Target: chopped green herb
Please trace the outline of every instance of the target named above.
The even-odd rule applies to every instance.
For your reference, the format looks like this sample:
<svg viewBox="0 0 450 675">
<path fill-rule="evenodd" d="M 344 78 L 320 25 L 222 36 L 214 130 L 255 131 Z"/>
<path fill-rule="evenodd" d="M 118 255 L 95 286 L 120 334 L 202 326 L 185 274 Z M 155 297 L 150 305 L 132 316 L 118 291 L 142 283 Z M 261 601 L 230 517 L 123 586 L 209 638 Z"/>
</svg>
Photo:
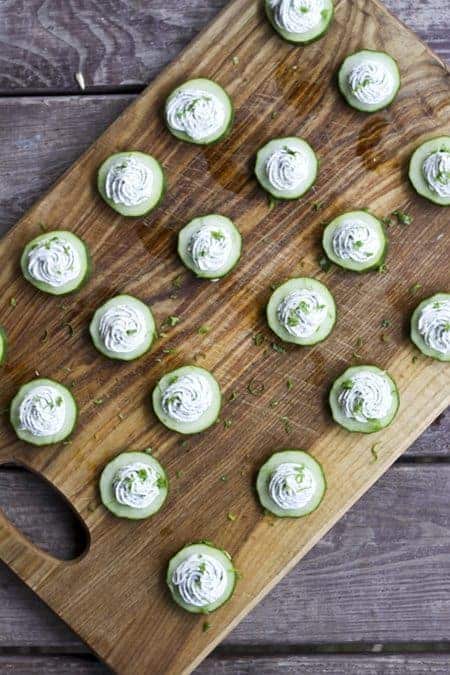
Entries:
<svg viewBox="0 0 450 675">
<path fill-rule="evenodd" d="M 273 399 L 272 399 L 269 404 L 270 407 L 273 408 L 277 407 L 279 404 L 279 400 Z"/>
<path fill-rule="evenodd" d="M 375 443 L 371 448 L 372 459 L 372 463 L 378 461 L 378 451 L 380 444 L 381 443 Z"/>
<path fill-rule="evenodd" d="M 412 362 L 413 364 L 417 362 L 419 358 L 418 355 L 414 355 L 412 358 Z"/>
<path fill-rule="evenodd" d="M 360 360 L 363 358 L 362 355 L 355 351 L 353 351 L 352 355 L 353 359 Z"/>
<path fill-rule="evenodd" d="M 209 631 L 211 627 L 211 624 L 209 622 L 205 621 L 202 626 L 202 631 L 205 632 Z"/>
<path fill-rule="evenodd" d="M 386 216 L 382 218 L 382 220 L 383 224 L 387 227 L 390 227 L 392 223 L 392 219 L 391 216 Z"/>
<path fill-rule="evenodd" d="M 228 400 L 231 402 L 236 400 L 237 399 L 239 395 L 237 391 L 233 391 L 230 395 Z"/>
<path fill-rule="evenodd" d="M 226 430 L 232 426 L 232 420 L 228 419 L 226 419 L 223 421 L 223 425 Z"/>
<path fill-rule="evenodd" d="M 42 342 L 46 342 L 48 338 L 48 330 L 45 330 L 43 334 L 42 334 L 40 339 Z"/>
<path fill-rule="evenodd" d="M 228 476 L 226 475 L 222 475 L 220 478 L 221 481 L 223 482 L 227 482 L 228 480 Z"/>
<path fill-rule="evenodd" d="M 388 272 L 386 264 L 382 263 L 378 268 L 378 272 L 382 274 L 384 274 Z"/>
<path fill-rule="evenodd" d="M 209 333 L 210 329 L 208 326 L 204 325 L 198 328 L 198 334 L 203 335 Z"/>
<path fill-rule="evenodd" d="M 254 378 L 247 384 L 247 389 L 250 394 L 254 396 L 260 396 L 264 393 L 265 387 L 264 383 L 258 381 Z"/>
<path fill-rule="evenodd" d="M 345 390 L 349 390 L 352 389 L 353 385 L 353 384 L 352 380 L 347 380 L 341 383 L 341 389 Z"/>
<path fill-rule="evenodd" d="M 388 343 L 389 341 L 389 337 L 386 333 L 382 332 L 380 336 L 380 340 L 385 343 Z"/>
<path fill-rule="evenodd" d="M 416 293 L 422 288 L 422 284 L 417 282 L 418 283 L 413 284 L 409 289 L 409 291 L 411 294 L 415 294 Z"/>
<path fill-rule="evenodd" d="M 234 522 L 236 520 L 237 516 L 234 514 L 230 512 L 227 515 L 227 519 L 232 522 Z"/>
<path fill-rule="evenodd" d="M 13 308 L 15 308 L 17 304 L 16 298 L 15 297 L 11 297 L 10 300 L 10 306 Z"/>
<path fill-rule="evenodd" d="M 330 260 L 325 256 L 322 256 L 319 260 L 319 265 L 322 271 L 327 272 L 330 270 L 332 264 Z"/>
<path fill-rule="evenodd" d="M 277 111 L 273 111 L 271 114 L 271 118 L 274 119 L 278 116 L 279 113 Z"/>
<path fill-rule="evenodd" d="M 253 334 L 253 342 L 255 346 L 260 346 L 265 340 L 265 336 L 260 332 Z"/>
<path fill-rule="evenodd" d="M 381 322 L 381 327 L 385 328 L 389 327 L 391 322 L 387 319 L 384 318 Z"/>
<path fill-rule="evenodd" d="M 162 350 L 164 354 L 173 354 L 177 353 L 177 349 L 175 348 L 166 348 Z"/>
<path fill-rule="evenodd" d="M 176 316 L 172 316 L 171 314 L 163 323 L 162 326 L 169 325 L 167 326 L 173 327 L 177 325 L 180 321 L 180 318 Z"/>
<path fill-rule="evenodd" d="M 294 384 L 292 379 L 290 378 L 288 378 L 286 382 L 286 384 L 288 391 L 289 391 L 293 388 Z"/>
<path fill-rule="evenodd" d="M 268 202 L 269 210 L 271 210 L 276 206 L 278 202 L 277 201 L 273 196 L 269 195 L 268 196 Z"/>
<path fill-rule="evenodd" d="M 399 210 L 392 211 L 392 215 L 396 217 L 398 221 L 401 225 L 409 225 L 413 222 L 413 218 L 410 215 L 403 212 Z"/>
<path fill-rule="evenodd" d="M 38 222 L 38 226 L 39 228 L 42 232 L 46 232 L 47 230 L 47 228 L 44 223 L 40 222 Z"/>
<path fill-rule="evenodd" d="M 317 212 L 323 208 L 324 208 L 324 202 L 322 201 L 317 201 L 312 204 L 312 210 L 315 212 Z"/>
<path fill-rule="evenodd" d="M 290 434 L 292 430 L 292 426 L 290 421 L 288 417 L 286 416 L 282 416 L 281 419 L 282 423 L 283 421 L 285 432 L 288 434 Z"/>
<path fill-rule="evenodd" d="M 356 341 L 356 347 L 358 348 L 362 347 L 364 342 L 363 339 L 364 338 L 358 337 Z"/>
<path fill-rule="evenodd" d="M 183 476 L 183 471 L 181 470 L 177 470 L 175 474 L 175 475 L 177 479 L 181 478 L 182 474 Z"/>
<path fill-rule="evenodd" d="M 104 400 L 105 399 L 99 398 L 95 399 L 94 398 L 93 402 L 95 405 L 99 405 L 103 404 Z"/>
<path fill-rule="evenodd" d="M 272 343 L 271 345 L 272 349 L 278 353 L 285 353 L 285 348 L 277 343 Z"/>
<path fill-rule="evenodd" d="M 236 55 L 232 57 L 232 61 L 233 65 L 238 65 L 239 63 L 239 57 Z"/>
<path fill-rule="evenodd" d="M 178 274 L 172 281 L 172 288 L 176 290 L 178 290 L 181 288 L 183 280 L 183 276 L 182 274 Z"/>
</svg>

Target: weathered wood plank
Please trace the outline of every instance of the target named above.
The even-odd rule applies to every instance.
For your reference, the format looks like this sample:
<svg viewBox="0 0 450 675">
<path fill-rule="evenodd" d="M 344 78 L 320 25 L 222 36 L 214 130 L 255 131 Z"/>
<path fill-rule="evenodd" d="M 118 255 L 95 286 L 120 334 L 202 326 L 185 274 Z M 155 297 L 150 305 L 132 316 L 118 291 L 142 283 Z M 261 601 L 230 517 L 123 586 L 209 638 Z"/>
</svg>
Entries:
<svg viewBox="0 0 450 675">
<path fill-rule="evenodd" d="M 426 673 L 430 675 L 446 675 L 450 667 L 450 656 L 446 654 L 378 655 L 371 654 L 363 655 L 333 655 L 328 655 L 243 657 L 239 658 L 233 657 L 223 658 L 211 656 L 195 671 L 195 675 L 280 675 L 353 675 L 422 675 Z M 16 675 L 88 675 L 108 675 L 112 672 L 105 666 L 88 657 L 78 656 L 57 656 L 0 656 L 0 672 Z"/>
<path fill-rule="evenodd" d="M 377 643 L 447 641 L 450 630 L 450 581 L 447 573 L 450 560 L 450 465 L 400 465 L 396 464 L 361 500 L 306 557 L 234 631 L 223 646 L 279 645 L 284 646 L 336 643 L 369 642 Z M 0 647 L 40 646 L 49 648 L 84 649 L 76 637 L 4 566 L 0 566 Z M 0 493 L 23 524 L 27 519 L 26 503 L 29 497 L 13 471 L 0 472 Z M 33 522 L 27 531 L 40 542 L 61 538 L 61 547 L 68 547 L 61 528 L 50 533 L 37 517 L 38 495 L 33 502 Z M 57 524 L 48 502 L 44 507 L 54 528 Z M 214 615 L 209 621 L 214 632 Z"/>
<path fill-rule="evenodd" d="M 0 77 L 0 92 L 16 92 L 24 89 L 69 91 L 76 90 L 74 75 L 79 70 L 83 71 L 88 88 L 142 86 L 147 83 L 188 44 L 191 40 L 217 13 L 228 0 L 154 0 L 147 2 L 140 0 L 97 0 L 87 3 L 82 0 L 68 0 L 63 3 L 50 3 L 43 0 L 7 0 L 0 5 L 0 39 L 2 46 L 2 67 Z M 385 0 L 385 4 L 413 30 L 429 43 L 441 57 L 450 59 L 450 42 L 447 0 L 430 0 L 418 3 L 411 0 Z"/>
</svg>

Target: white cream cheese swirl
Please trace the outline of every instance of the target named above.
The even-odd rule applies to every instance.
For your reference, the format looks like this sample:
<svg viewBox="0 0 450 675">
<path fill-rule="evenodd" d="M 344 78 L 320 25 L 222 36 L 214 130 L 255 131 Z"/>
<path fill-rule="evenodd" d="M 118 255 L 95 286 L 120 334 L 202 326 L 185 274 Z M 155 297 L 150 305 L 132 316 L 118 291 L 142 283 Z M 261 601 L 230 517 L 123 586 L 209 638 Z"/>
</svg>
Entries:
<svg viewBox="0 0 450 675">
<path fill-rule="evenodd" d="M 203 225 L 191 235 L 188 247 L 188 251 L 195 266 L 199 270 L 203 272 L 215 272 L 221 270 L 227 263 L 232 251 L 232 241 L 229 232 L 224 228 L 218 226 L 208 225 Z"/>
<path fill-rule="evenodd" d="M 305 179 L 307 172 L 307 167 L 304 155 L 298 150 L 286 146 L 273 152 L 267 160 L 265 167 L 266 175 L 269 182 L 276 190 L 283 191 L 295 190 Z"/>
<path fill-rule="evenodd" d="M 348 418 L 354 419 L 359 422 L 364 423 L 373 420 L 379 420 L 387 416 L 392 406 L 392 395 L 390 385 L 386 378 L 371 371 L 360 371 L 352 376 L 348 381 L 344 383 L 338 396 L 338 402 L 344 415 Z"/>
<path fill-rule="evenodd" d="M 198 607 L 205 607 L 215 602 L 221 598 L 226 590 L 227 580 L 227 572 L 224 566 L 214 557 L 206 554 L 192 554 L 178 565 L 173 572 L 171 581 L 173 585 L 177 590 L 184 603 Z"/>
<path fill-rule="evenodd" d="M 60 432 L 64 424 L 66 411 L 65 401 L 57 389 L 46 385 L 38 385 L 27 394 L 19 405 L 19 428 L 31 434 L 31 435 L 40 437 L 51 436 Z"/>
<path fill-rule="evenodd" d="M 137 509 L 143 509 L 149 507 L 159 495 L 159 482 L 162 477 L 153 466 L 142 462 L 135 462 L 121 467 L 116 473 L 113 480 L 113 486 L 115 498 L 118 503 L 122 505 Z"/>
<path fill-rule="evenodd" d="M 287 331 L 291 335 L 301 338 L 307 338 L 316 333 L 325 319 L 327 314 L 327 308 L 319 294 L 306 289 L 291 291 L 279 304 L 277 310 L 277 316 L 280 323 Z"/>
<path fill-rule="evenodd" d="M 390 71 L 379 62 L 367 60 L 355 65 L 350 72 L 348 76 L 348 83 L 352 93 L 361 103 L 368 105 L 376 105 L 387 99 L 393 94 L 395 83 Z"/>
<path fill-rule="evenodd" d="M 442 354 L 446 355 L 450 355 L 450 300 L 435 300 L 424 306 L 421 311 L 418 320 L 417 328 L 419 333 L 428 347 Z"/>
<path fill-rule="evenodd" d="M 212 402 L 212 393 L 210 385 L 207 379 L 202 375 L 195 373 L 192 373 L 175 377 L 174 381 L 169 384 L 162 394 L 161 401 L 163 412 L 176 422 L 185 423 L 189 423 L 197 421 L 209 408 Z"/>
<path fill-rule="evenodd" d="M 439 196 L 445 198 L 450 198 L 450 152 L 444 151 L 437 151 L 428 156 L 423 163 L 422 169 L 425 180 L 430 190 Z"/>
<path fill-rule="evenodd" d="M 280 29 L 289 33 L 293 33 L 300 34 L 305 33 L 319 26 L 323 18 L 322 12 L 325 10 L 325 0 L 270 0 L 270 6 L 272 10 L 273 19 L 275 23 Z"/>
<path fill-rule="evenodd" d="M 374 228 L 361 221 L 354 220 L 342 222 L 335 230 L 332 239 L 332 244 L 335 255 L 339 258 L 359 263 L 363 263 L 378 255 L 380 247 L 379 239 Z"/>
<path fill-rule="evenodd" d="M 174 130 L 184 133 L 195 141 L 200 141 L 221 131 L 225 123 L 226 111 L 224 106 L 217 96 L 211 93 L 197 89 L 180 89 L 168 102 L 166 108 L 166 116 L 168 125 Z"/>
<path fill-rule="evenodd" d="M 108 351 L 116 353 L 129 353 L 140 347 L 147 338 L 147 329 L 144 316 L 137 308 L 130 304 L 120 304 L 109 308 L 104 312 L 99 321 L 98 330 L 99 337 Z"/>
<path fill-rule="evenodd" d="M 105 191 L 107 198 L 116 204 L 128 207 L 133 207 L 141 204 L 151 198 L 153 185 L 153 174 L 149 166 L 135 157 L 131 155 L 127 157 L 117 158 L 117 160 L 109 169 L 106 175 L 105 182 Z"/>
<path fill-rule="evenodd" d="M 311 500 L 314 495 L 316 487 L 314 477 L 311 471 L 301 464 L 289 463 L 284 463 L 277 466 L 273 473 L 271 474 L 268 486 L 268 492 L 273 502 L 280 508 L 284 510 L 303 508 Z"/>
<path fill-rule="evenodd" d="M 81 262 L 78 252 L 69 240 L 60 235 L 53 235 L 41 241 L 30 249 L 28 255 L 28 274 L 36 281 L 47 284 L 53 287 L 59 287 L 77 278 L 81 272 Z"/>
</svg>

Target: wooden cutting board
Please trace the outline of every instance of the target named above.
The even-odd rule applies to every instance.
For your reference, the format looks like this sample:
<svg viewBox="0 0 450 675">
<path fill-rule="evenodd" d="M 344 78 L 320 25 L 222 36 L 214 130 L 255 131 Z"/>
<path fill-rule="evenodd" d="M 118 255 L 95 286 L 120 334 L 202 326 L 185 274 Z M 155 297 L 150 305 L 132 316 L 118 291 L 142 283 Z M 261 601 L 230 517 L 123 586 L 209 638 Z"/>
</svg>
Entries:
<svg viewBox="0 0 450 675">
<path fill-rule="evenodd" d="M 259 1 L 234 0 L 183 54 L 141 96 L 0 243 L 1 320 L 10 335 L 11 355 L 2 373 L 0 404 L 5 407 L 19 386 L 39 373 L 72 385 L 80 410 L 80 425 L 70 444 L 34 450 L 17 441 L 4 415 L 0 430 L 0 460 L 21 462 L 47 478 L 68 500 L 86 523 L 91 545 L 79 560 L 60 562 L 37 549 L 0 516 L 0 557 L 118 673 L 126 675 L 189 672 L 350 507 L 449 403 L 449 367 L 418 355 L 407 339 L 410 310 L 425 296 L 450 287 L 448 213 L 416 196 L 405 179 L 410 152 L 425 138 L 450 132 L 450 90 L 447 68 L 376 0 L 338 0 L 334 24 L 325 39 L 303 49 L 283 43 L 266 24 Z M 185 614 L 170 601 L 163 579 L 167 561 L 186 542 L 208 538 L 231 553 L 242 576 L 233 599 L 209 619 L 210 630 L 203 631 L 204 618 Z M 287 346 L 284 354 L 276 352 L 262 313 L 272 284 L 295 274 L 323 279 L 335 295 L 340 313 L 336 329 L 327 341 L 309 350 Z M 256 469 L 270 453 L 285 446 L 307 448 L 324 466 L 330 489 L 320 509 L 306 519 L 278 522 L 262 513 L 252 493 Z M 353 207 L 368 207 L 381 217 L 400 207 L 415 218 L 411 226 L 392 225 L 386 272 L 358 276 L 333 269 L 325 274 L 319 265 L 322 222 Z M 115 519 L 98 503 L 97 482 L 102 466 L 120 450 L 151 448 L 168 469 L 172 492 L 167 507 L 150 521 L 131 523 Z M 389 369 L 400 387 L 401 411 L 391 428 L 369 437 L 349 434 L 331 422 L 325 398 L 332 381 L 349 364 L 368 361 Z M 149 404 L 149 392 L 162 374 L 182 364 L 193 361 L 212 370 L 225 392 L 221 424 L 185 442 L 156 422 Z M 73 230 L 87 241 L 94 257 L 94 277 L 79 294 L 63 300 L 42 295 L 22 280 L 17 263 L 24 243 L 41 232 L 39 223 Z M 227 141 L 204 149 L 175 141 L 163 126 L 160 107 L 173 87 L 188 78 L 202 75 L 215 79 L 229 90 L 238 111 L 233 132 Z M 180 318 L 149 354 L 131 365 L 109 362 L 94 351 L 87 333 L 88 320 L 98 305 L 119 291 L 134 294 L 150 304 L 160 325 L 171 314 Z M 161 207 L 148 217 L 132 221 L 119 218 L 96 196 L 95 168 L 111 152 L 137 148 L 159 157 L 168 174 L 169 191 Z M 176 232 L 194 215 L 220 211 L 236 221 L 245 239 L 241 265 L 230 277 L 216 284 L 195 280 L 180 264 L 175 253 Z M 259 146 L 271 138 L 288 134 L 304 136 L 318 152 L 322 167 L 315 190 L 302 201 L 270 207 L 252 177 L 252 160 Z M 335 73 L 345 55 L 362 47 L 387 50 L 399 61 L 403 85 L 397 101 L 389 110 L 366 117 L 345 106 L 336 90 Z M 252 377 L 265 385 L 259 398 L 246 389 Z M 252 336 L 260 331 L 267 339 L 256 347 Z M 211 327 L 206 336 L 197 332 L 201 326 Z"/>
</svg>

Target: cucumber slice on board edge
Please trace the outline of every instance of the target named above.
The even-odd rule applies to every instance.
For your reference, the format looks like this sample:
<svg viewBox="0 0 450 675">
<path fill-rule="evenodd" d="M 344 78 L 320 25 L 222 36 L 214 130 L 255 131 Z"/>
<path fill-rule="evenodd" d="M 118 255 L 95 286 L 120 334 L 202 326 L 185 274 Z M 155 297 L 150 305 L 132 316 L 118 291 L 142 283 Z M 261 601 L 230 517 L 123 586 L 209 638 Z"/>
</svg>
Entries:
<svg viewBox="0 0 450 675">
<path fill-rule="evenodd" d="M 216 422 L 220 414 L 222 399 L 220 388 L 218 383 L 212 374 L 207 370 L 198 366 L 185 365 L 163 376 L 155 387 L 152 394 L 152 400 L 154 413 L 162 423 L 170 430 L 183 434 L 192 434 L 204 431 Z M 162 394 L 176 379 L 185 375 L 191 375 L 197 374 L 206 378 L 210 386 L 212 394 L 212 401 L 210 407 L 202 414 L 200 418 L 192 422 L 179 422 L 170 418 L 163 409 L 161 403 Z"/>
<path fill-rule="evenodd" d="M 422 310 L 431 303 L 444 301 L 450 305 L 450 293 L 437 293 L 421 302 L 414 311 L 411 317 L 411 321 L 410 336 L 411 340 L 416 346 L 425 356 L 444 362 L 450 361 L 450 349 L 448 353 L 443 353 L 434 349 L 427 345 L 422 336 L 418 330 L 418 323 Z M 450 339 L 450 324 L 449 326 L 449 341 Z"/>
<path fill-rule="evenodd" d="M 57 230 L 40 235 L 27 243 L 23 250 L 20 261 L 22 273 L 25 279 L 40 291 L 57 296 L 66 295 L 80 290 L 90 278 L 92 269 L 92 263 L 90 254 L 86 244 L 76 235 L 71 232 L 62 230 Z M 28 260 L 30 251 L 53 238 L 58 238 L 69 243 L 72 247 L 78 257 L 80 265 L 80 274 L 74 279 L 60 286 L 54 286 L 36 279 L 30 274 L 28 267 Z"/>
<path fill-rule="evenodd" d="M 0 365 L 4 364 L 6 360 L 8 348 L 8 341 L 6 332 L 3 326 L 0 326 Z"/>
<path fill-rule="evenodd" d="M 345 270 L 362 273 L 377 269 L 384 263 L 387 254 L 388 246 L 388 237 L 383 223 L 377 218 L 365 210 L 359 210 L 357 211 L 347 212 L 336 217 L 327 225 L 323 233 L 322 244 L 325 254 L 329 260 Z M 379 249 L 375 257 L 369 258 L 367 262 L 359 262 L 342 258 L 338 256 L 334 249 L 333 242 L 333 238 L 335 233 L 342 224 L 353 219 L 370 227 L 377 236 L 379 243 Z"/>
<path fill-rule="evenodd" d="M 395 382 L 389 374 L 376 366 L 367 365 L 349 367 L 342 375 L 337 378 L 331 388 L 329 395 L 329 403 L 333 419 L 338 424 L 350 432 L 356 432 L 368 434 L 379 431 L 389 426 L 393 421 L 398 411 L 400 403 L 399 391 Z M 338 399 L 343 383 L 354 375 L 362 371 L 369 371 L 375 374 L 386 377 L 389 381 L 392 398 L 392 404 L 389 413 L 383 418 L 379 420 L 370 420 L 363 422 L 346 417 L 342 412 Z"/>
<path fill-rule="evenodd" d="M 99 483 L 99 489 L 102 502 L 105 507 L 114 515 L 120 518 L 135 520 L 139 520 L 148 518 L 156 514 L 163 506 L 168 496 L 169 490 L 169 481 L 166 472 L 158 460 L 146 452 L 127 451 L 120 454 L 110 461 L 104 468 L 101 475 Z M 137 508 L 122 504 L 116 500 L 113 485 L 115 476 L 118 470 L 133 463 L 147 464 L 155 469 L 158 474 L 161 478 L 161 485 L 158 485 L 159 489 L 159 494 L 151 504 L 144 508 Z"/>
<path fill-rule="evenodd" d="M 295 33 L 287 31 L 278 26 L 273 15 L 273 9 L 270 4 L 270 0 L 265 0 L 265 10 L 269 21 L 276 32 L 286 41 L 295 45 L 308 45 L 322 38 L 328 31 L 331 25 L 334 15 L 334 5 L 332 0 L 326 0 L 326 7 L 321 11 L 322 19 L 317 27 L 303 33 Z"/>
<path fill-rule="evenodd" d="M 450 197 L 441 196 L 437 193 L 430 189 L 424 177 L 423 170 L 423 164 L 428 156 L 436 152 L 445 152 L 450 154 L 450 136 L 442 136 L 427 140 L 419 146 L 415 150 L 411 157 L 409 167 L 409 179 L 415 191 L 421 196 L 427 199 L 437 205 L 446 207 L 450 205 Z M 450 176 L 448 181 L 450 184 Z"/>
<path fill-rule="evenodd" d="M 259 470 L 256 483 L 256 490 L 262 507 L 277 517 L 282 518 L 300 518 L 308 515 L 317 509 L 325 496 L 327 485 L 325 475 L 321 464 L 309 454 L 303 450 L 291 449 L 286 449 L 275 453 L 263 464 Z M 311 500 L 305 506 L 300 509 L 281 509 L 272 499 L 268 490 L 268 483 L 274 471 L 280 464 L 291 463 L 305 466 L 313 475 L 316 482 L 316 490 Z"/>
<path fill-rule="evenodd" d="M 140 358 L 150 350 L 153 344 L 156 334 L 156 324 L 151 310 L 147 305 L 136 297 L 125 294 L 114 297 L 108 300 L 96 310 L 90 324 L 89 329 L 93 344 L 98 351 L 106 357 L 114 360 L 131 361 Z M 129 352 L 113 352 L 106 347 L 99 334 L 99 327 L 101 319 L 105 312 L 119 305 L 130 305 L 141 315 L 146 325 L 146 334 L 140 346 Z"/>
<path fill-rule="evenodd" d="M 259 149 L 256 156 L 255 170 L 255 175 L 261 187 L 275 199 L 286 201 L 299 199 L 307 193 L 313 186 L 317 178 L 319 167 L 319 162 L 313 149 L 304 139 L 296 137 L 274 138 Z M 293 190 L 278 190 L 272 186 L 268 179 L 266 171 L 266 166 L 267 162 L 273 153 L 286 147 L 297 152 L 302 153 L 308 165 L 306 175 L 297 188 Z"/>
<path fill-rule="evenodd" d="M 179 232 L 178 239 L 178 254 L 183 264 L 200 278 L 215 280 L 223 277 L 230 273 L 236 266 L 240 260 L 242 249 L 242 238 L 239 231 L 233 222 L 229 218 L 215 214 L 205 215 L 193 219 Z M 225 230 L 230 235 L 232 244 L 231 254 L 226 264 L 217 270 L 211 271 L 203 271 L 196 266 L 189 251 L 189 246 L 192 235 L 203 226 L 217 226 L 218 231 Z"/>
<path fill-rule="evenodd" d="M 167 570 L 166 582 L 174 601 L 183 609 L 191 613 L 198 614 L 208 614 L 216 610 L 228 601 L 232 596 L 235 590 L 237 579 L 237 573 L 235 569 L 230 555 L 225 551 L 216 547 L 212 543 L 201 541 L 200 542 L 189 544 L 184 547 L 170 559 Z M 213 557 L 225 568 L 227 575 L 227 582 L 225 590 L 222 596 L 217 600 L 209 605 L 199 607 L 188 604 L 182 599 L 177 589 L 172 582 L 172 576 L 177 566 L 192 555 L 205 555 Z"/>
<path fill-rule="evenodd" d="M 235 115 L 234 108 L 232 101 L 225 89 L 215 82 L 207 78 L 196 78 L 185 82 L 174 89 L 167 99 L 165 106 L 165 121 L 168 131 L 178 139 L 196 145 L 210 145 L 224 140 L 230 133 L 232 129 Z M 198 90 L 216 97 L 225 108 L 225 118 L 224 123 L 219 131 L 200 140 L 196 140 L 184 132 L 171 127 L 167 118 L 167 107 L 171 100 L 180 91 L 186 90 Z"/>
<path fill-rule="evenodd" d="M 331 293 L 325 285 L 316 279 L 305 277 L 293 278 L 280 285 L 272 294 L 266 308 L 266 313 L 268 324 L 272 331 L 283 341 L 301 346 L 311 346 L 323 341 L 330 335 L 335 325 L 337 314 L 336 306 L 334 298 Z M 302 290 L 315 291 L 323 300 L 326 304 L 327 310 L 326 316 L 324 321 L 314 335 L 307 338 L 298 337 L 291 335 L 278 319 L 278 308 L 280 304 L 287 295 L 296 290 Z"/>
<path fill-rule="evenodd" d="M 157 207 L 163 199 L 166 189 L 166 180 L 163 168 L 159 162 L 151 155 L 137 151 L 131 150 L 129 151 L 116 153 L 105 159 L 98 169 L 97 180 L 97 187 L 100 195 L 105 202 L 116 212 L 125 217 L 132 217 L 136 218 L 145 216 Z M 108 172 L 116 163 L 125 161 L 130 158 L 134 158 L 138 161 L 143 163 L 151 171 L 153 180 L 151 196 L 143 202 L 135 206 L 128 206 L 115 202 L 107 196 L 105 185 Z"/>
<path fill-rule="evenodd" d="M 64 386 L 54 380 L 43 378 L 39 378 L 22 385 L 11 402 L 10 409 L 10 422 L 18 438 L 32 445 L 41 446 L 50 445 L 64 441 L 73 431 L 76 425 L 78 414 L 78 407 L 70 391 Z M 58 393 L 64 400 L 66 407 L 66 418 L 62 429 L 56 434 L 49 436 L 35 436 L 26 430 L 20 429 L 20 425 L 19 412 L 21 404 L 26 395 L 38 386 L 47 386 L 56 389 Z"/>
<path fill-rule="evenodd" d="M 344 60 L 338 72 L 338 84 L 341 94 L 349 105 L 360 112 L 367 113 L 372 113 L 389 107 L 394 101 L 401 87 L 401 78 L 398 65 L 394 58 L 385 52 L 366 49 L 348 55 Z M 352 92 L 348 84 L 348 78 L 350 73 L 354 67 L 366 61 L 375 62 L 380 64 L 388 70 L 392 77 L 395 85 L 391 94 L 379 103 L 370 104 L 361 102 Z"/>
</svg>

